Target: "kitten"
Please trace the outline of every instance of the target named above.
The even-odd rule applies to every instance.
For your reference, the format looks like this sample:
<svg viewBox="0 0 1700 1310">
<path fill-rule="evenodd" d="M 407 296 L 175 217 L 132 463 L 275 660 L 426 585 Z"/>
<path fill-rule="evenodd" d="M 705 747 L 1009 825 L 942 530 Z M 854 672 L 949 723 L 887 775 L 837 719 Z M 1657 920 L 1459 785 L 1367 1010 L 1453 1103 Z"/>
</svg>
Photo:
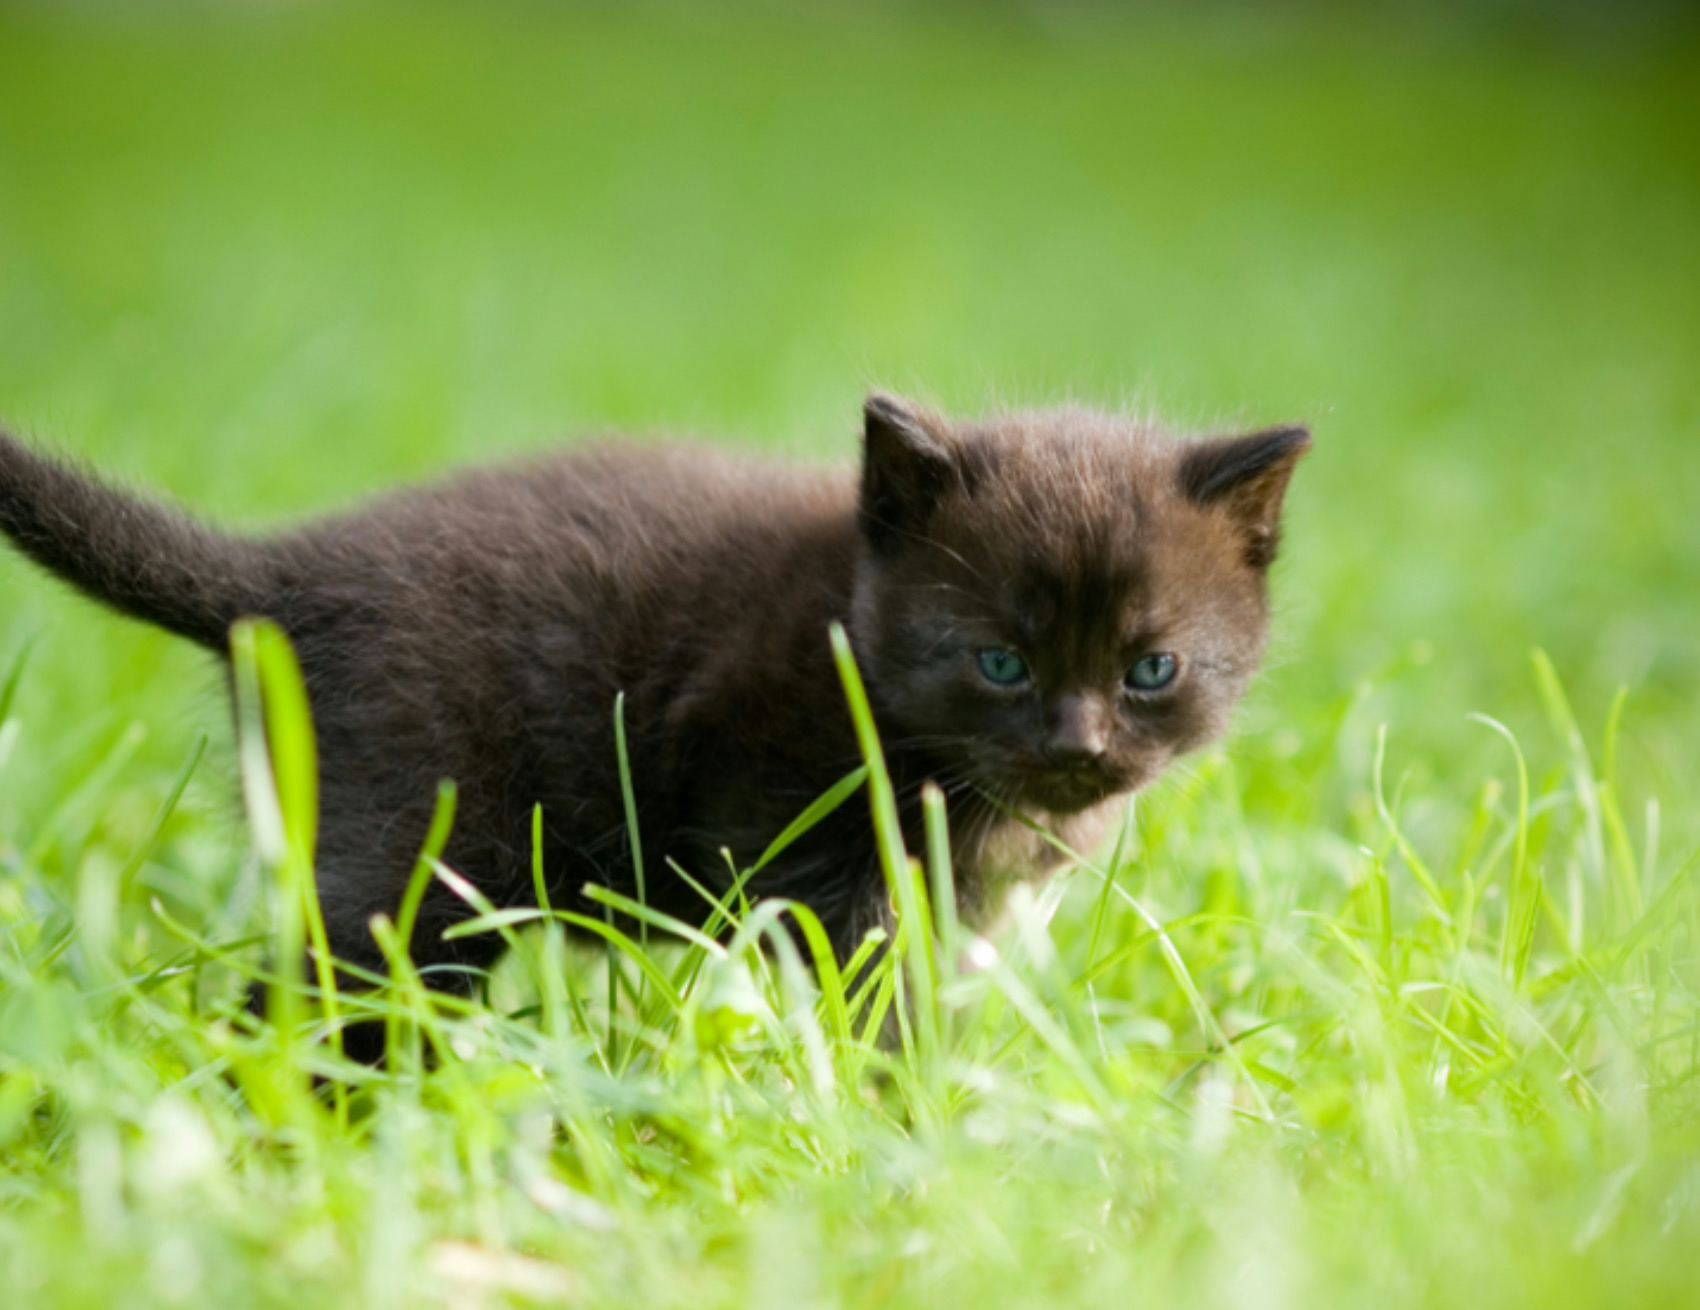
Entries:
<svg viewBox="0 0 1700 1310">
<path fill-rule="evenodd" d="M 1088 842 L 1117 797 L 1149 784 L 1174 757 L 1219 735 L 1265 647 L 1267 572 L 1276 550 L 1283 493 L 1310 437 L 1297 426 L 1207 442 L 1177 442 L 1129 421 L 1074 408 L 958 423 L 882 393 L 867 398 L 861 477 L 686 449 L 596 449 L 464 473 L 269 537 L 231 536 L 53 462 L 0 433 L 0 528 L 28 555 L 93 598 L 224 654 L 234 619 L 265 614 L 284 627 L 300 655 L 319 741 L 322 809 L 317 878 L 333 952 L 368 969 L 382 964 L 367 925 L 375 913 L 395 914 L 442 777 L 458 782 L 460 810 L 444 857 L 499 905 L 531 902 L 532 806 L 542 803 L 544 862 L 554 904 L 599 913 L 579 892 L 589 882 L 636 894 L 616 762 L 613 704 L 621 691 L 650 904 L 698 923 L 708 909 L 666 859 L 720 890 L 755 859 L 789 821 L 860 762 L 828 639 L 829 624 L 844 622 L 869 689 L 912 846 L 918 850 L 920 785 L 935 779 L 947 796 L 961 906 L 972 922 L 992 914 L 1003 878 L 1041 870 L 1044 850 L 1007 812 L 1018 808 L 1077 842 Z M 891 914 L 865 804 L 846 803 L 758 875 L 751 890 L 805 901 L 822 918 L 842 959 Z M 465 905 L 434 885 L 410 947 L 422 965 L 488 966 L 496 937 L 441 940 Z"/>
</svg>

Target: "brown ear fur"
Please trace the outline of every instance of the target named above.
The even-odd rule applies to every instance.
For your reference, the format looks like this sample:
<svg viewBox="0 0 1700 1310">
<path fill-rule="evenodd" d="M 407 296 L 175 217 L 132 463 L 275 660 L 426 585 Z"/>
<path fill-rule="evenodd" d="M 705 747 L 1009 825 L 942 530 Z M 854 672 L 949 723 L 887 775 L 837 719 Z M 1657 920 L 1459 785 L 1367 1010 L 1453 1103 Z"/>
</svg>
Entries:
<svg viewBox="0 0 1700 1310">
<path fill-rule="evenodd" d="M 1308 428 L 1288 425 L 1242 436 L 1195 443 L 1182 455 L 1177 480 L 1179 489 L 1193 504 L 1223 508 L 1241 530 L 1246 544 L 1246 562 L 1255 569 L 1266 569 L 1274 559 L 1279 543 L 1280 515 L 1285 492 L 1297 462 L 1312 446 Z"/>
</svg>

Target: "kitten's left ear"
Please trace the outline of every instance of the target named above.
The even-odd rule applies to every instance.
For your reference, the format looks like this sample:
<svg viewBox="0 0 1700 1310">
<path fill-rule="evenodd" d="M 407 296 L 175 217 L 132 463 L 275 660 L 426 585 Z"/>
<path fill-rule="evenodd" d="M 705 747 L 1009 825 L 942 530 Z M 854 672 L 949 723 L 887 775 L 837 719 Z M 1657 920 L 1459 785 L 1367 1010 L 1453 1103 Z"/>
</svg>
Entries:
<svg viewBox="0 0 1700 1310">
<path fill-rule="evenodd" d="M 1296 463 L 1312 445 L 1309 430 L 1302 426 L 1274 428 L 1239 437 L 1193 443 L 1181 456 L 1177 479 L 1180 492 L 1195 504 L 1223 508 L 1230 514 L 1245 536 L 1247 564 L 1263 570 L 1274 560 L 1279 539 L 1280 515 L 1285 492 Z"/>
</svg>

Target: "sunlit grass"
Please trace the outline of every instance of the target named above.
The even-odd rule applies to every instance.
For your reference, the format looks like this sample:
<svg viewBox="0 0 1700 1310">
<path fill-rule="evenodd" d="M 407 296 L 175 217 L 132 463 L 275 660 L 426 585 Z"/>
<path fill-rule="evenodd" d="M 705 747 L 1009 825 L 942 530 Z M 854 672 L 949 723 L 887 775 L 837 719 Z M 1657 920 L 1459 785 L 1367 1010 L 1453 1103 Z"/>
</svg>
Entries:
<svg viewBox="0 0 1700 1310">
<path fill-rule="evenodd" d="M 929 888 L 950 885 L 937 853 L 903 851 L 876 752 L 868 774 L 900 926 L 841 971 L 804 907 L 727 897 L 688 925 L 602 892 L 613 918 L 493 907 L 426 848 L 419 866 L 469 901 L 463 932 L 501 932 L 512 949 L 473 1000 L 426 989 L 380 920 L 393 979 L 336 995 L 330 970 L 278 970 L 320 933 L 302 859 L 314 825 L 311 730 L 288 648 L 263 626 L 237 637 L 242 769 L 270 912 L 198 917 L 133 879 L 141 852 L 95 839 L 69 885 L 16 858 L 0 909 L 0 1151 L 6 1164 L 0 1247 L 13 1291 L 56 1304 L 251 1301 L 458 1305 L 480 1296 L 581 1304 L 744 1304 L 793 1295 L 827 1304 L 1122 1303 L 1125 1297 L 1400 1304 L 1637 1296 L 1688 1283 L 1686 1245 L 1695 1238 L 1687 1089 L 1699 1065 L 1691 963 L 1699 905 L 1688 866 L 1655 863 L 1656 826 L 1629 833 L 1611 769 L 1614 736 L 1594 763 L 1544 657 L 1534 664 L 1565 751 L 1529 762 L 1509 733 L 1494 777 L 1465 781 L 1464 821 L 1437 841 L 1412 842 L 1400 815 L 1425 800 L 1389 776 L 1377 734 L 1377 834 L 1362 846 L 1322 829 L 1253 823 L 1240 809 L 1230 762 L 1216 757 L 1137 806 L 1122 841 L 1026 899 L 1009 938 L 945 953 L 927 927 Z M 370 1067 L 337 1055 L 339 1022 L 385 1022 L 388 1055 Z M 269 1022 L 241 1007 L 256 970 L 273 984 Z M 812 810 L 869 803 L 859 773 Z"/>
</svg>

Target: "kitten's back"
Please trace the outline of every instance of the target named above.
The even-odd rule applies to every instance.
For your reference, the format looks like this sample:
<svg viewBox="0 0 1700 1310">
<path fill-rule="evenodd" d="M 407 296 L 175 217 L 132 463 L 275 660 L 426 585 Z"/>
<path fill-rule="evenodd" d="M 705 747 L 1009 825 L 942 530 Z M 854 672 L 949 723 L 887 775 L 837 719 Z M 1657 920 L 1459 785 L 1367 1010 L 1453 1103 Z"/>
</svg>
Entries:
<svg viewBox="0 0 1700 1310">
<path fill-rule="evenodd" d="M 399 620 L 458 600 L 476 611 L 502 606 L 519 615 L 533 604 L 643 610 L 689 602 L 694 622 L 708 623 L 784 571 L 786 558 L 815 539 L 842 533 L 854 500 L 853 480 L 843 475 L 730 456 L 702 448 L 600 447 L 453 474 L 435 483 L 386 494 L 346 514 L 333 514 L 278 535 L 244 536 L 211 527 L 158 500 L 132 492 L 0 432 L 0 529 L 28 556 L 93 599 L 221 652 L 236 618 L 261 614 L 312 632 L 345 608 L 354 618 Z"/>
</svg>

